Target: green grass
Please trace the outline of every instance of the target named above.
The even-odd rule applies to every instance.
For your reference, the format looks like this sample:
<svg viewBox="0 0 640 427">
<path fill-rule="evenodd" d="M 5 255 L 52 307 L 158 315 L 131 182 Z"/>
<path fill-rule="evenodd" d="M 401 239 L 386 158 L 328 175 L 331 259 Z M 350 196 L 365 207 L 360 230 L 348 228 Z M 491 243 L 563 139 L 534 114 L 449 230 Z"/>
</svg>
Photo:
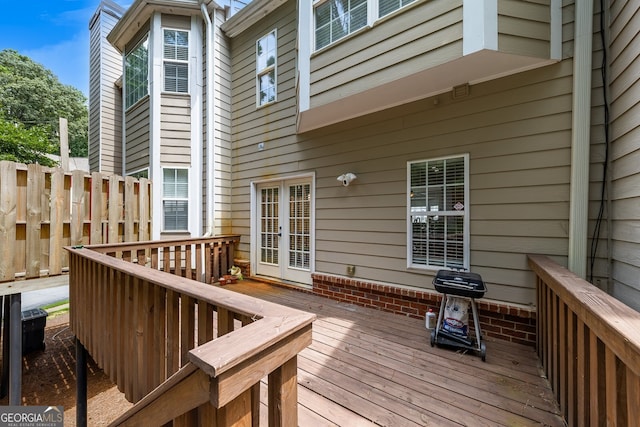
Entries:
<svg viewBox="0 0 640 427">
<path fill-rule="evenodd" d="M 69 299 L 65 300 L 46 305 L 41 308 L 48 312 L 48 317 L 52 317 L 63 314 L 67 313 L 69 310 Z"/>
</svg>

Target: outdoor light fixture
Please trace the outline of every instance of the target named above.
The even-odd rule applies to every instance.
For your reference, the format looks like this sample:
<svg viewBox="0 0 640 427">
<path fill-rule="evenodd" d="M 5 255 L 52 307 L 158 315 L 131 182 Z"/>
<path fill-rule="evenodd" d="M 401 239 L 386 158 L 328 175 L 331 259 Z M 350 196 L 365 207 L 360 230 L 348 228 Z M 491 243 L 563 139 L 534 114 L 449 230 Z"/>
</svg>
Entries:
<svg viewBox="0 0 640 427">
<path fill-rule="evenodd" d="M 341 175 L 336 179 L 341 182 L 343 186 L 348 186 L 351 182 L 357 178 L 357 176 L 353 173 L 349 172 Z"/>
</svg>

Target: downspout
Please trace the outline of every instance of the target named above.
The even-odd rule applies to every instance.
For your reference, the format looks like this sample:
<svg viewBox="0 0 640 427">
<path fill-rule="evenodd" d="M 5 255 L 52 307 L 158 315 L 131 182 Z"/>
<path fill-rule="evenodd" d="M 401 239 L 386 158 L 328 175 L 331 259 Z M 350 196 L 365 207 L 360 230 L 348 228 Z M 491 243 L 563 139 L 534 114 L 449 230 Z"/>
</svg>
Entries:
<svg viewBox="0 0 640 427">
<path fill-rule="evenodd" d="M 573 107 L 571 153 L 571 169 L 568 267 L 574 274 L 586 279 L 589 184 L 590 148 L 591 80 L 592 69 L 593 1 L 575 1 L 575 28 L 573 70 Z"/>
<path fill-rule="evenodd" d="M 206 25 L 206 116 L 205 124 L 206 128 L 207 166 L 206 191 L 206 236 L 213 236 L 215 232 L 214 179 L 215 174 L 214 157 L 215 144 L 214 137 L 214 117 L 215 109 L 214 86 L 214 54 L 215 50 L 213 30 L 213 25 L 206 6 L 204 0 L 200 0 L 201 11 Z M 215 7 L 212 14 L 215 22 Z"/>
</svg>

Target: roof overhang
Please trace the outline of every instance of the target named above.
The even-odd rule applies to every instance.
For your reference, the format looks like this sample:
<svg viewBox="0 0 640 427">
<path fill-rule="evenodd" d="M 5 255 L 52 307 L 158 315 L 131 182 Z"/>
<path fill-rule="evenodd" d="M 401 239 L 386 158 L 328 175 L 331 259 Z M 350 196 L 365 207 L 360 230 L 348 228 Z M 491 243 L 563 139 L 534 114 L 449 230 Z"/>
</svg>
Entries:
<svg viewBox="0 0 640 427">
<path fill-rule="evenodd" d="M 222 31 L 228 36 L 232 38 L 240 34 L 258 21 L 271 13 L 276 9 L 287 2 L 287 0 L 253 0 L 246 6 L 235 14 L 221 26 Z"/>
<path fill-rule="evenodd" d="M 124 53 L 125 46 L 147 22 L 154 12 L 176 15 L 190 16 L 202 14 L 199 0 L 136 0 L 130 7 L 114 27 L 106 39 L 121 53 Z M 209 6 L 216 3 L 204 1 L 209 4 Z"/>
<path fill-rule="evenodd" d="M 388 83 L 378 85 L 366 91 L 355 93 L 344 93 L 340 100 L 317 106 L 311 105 L 310 109 L 298 112 L 298 134 L 340 122 L 400 105 L 452 91 L 455 87 L 467 84 L 471 85 L 487 81 L 556 63 L 557 60 L 514 55 L 488 50 L 483 50 L 446 63 Z"/>
</svg>

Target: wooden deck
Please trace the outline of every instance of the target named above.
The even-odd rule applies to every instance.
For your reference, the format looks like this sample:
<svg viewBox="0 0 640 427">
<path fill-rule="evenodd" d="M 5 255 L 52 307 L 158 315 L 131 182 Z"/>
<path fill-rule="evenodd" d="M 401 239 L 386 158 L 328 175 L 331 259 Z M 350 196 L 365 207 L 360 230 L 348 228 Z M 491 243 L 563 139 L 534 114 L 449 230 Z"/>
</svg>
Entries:
<svg viewBox="0 0 640 427">
<path fill-rule="evenodd" d="M 373 425 L 396 426 L 430 425 L 513 426 L 565 426 L 548 383 L 542 376 L 535 349 L 497 340 L 487 340 L 487 359 L 484 363 L 478 356 L 430 346 L 428 333 L 423 321 L 338 302 L 325 298 L 249 280 L 245 280 L 225 288 L 318 314 L 313 329 L 313 343 L 298 356 L 299 425 L 304 426 L 356 426 Z M 261 410 L 261 425 L 267 425 L 266 410 Z M 263 405 L 266 405 L 266 387 L 262 384 Z"/>
</svg>

